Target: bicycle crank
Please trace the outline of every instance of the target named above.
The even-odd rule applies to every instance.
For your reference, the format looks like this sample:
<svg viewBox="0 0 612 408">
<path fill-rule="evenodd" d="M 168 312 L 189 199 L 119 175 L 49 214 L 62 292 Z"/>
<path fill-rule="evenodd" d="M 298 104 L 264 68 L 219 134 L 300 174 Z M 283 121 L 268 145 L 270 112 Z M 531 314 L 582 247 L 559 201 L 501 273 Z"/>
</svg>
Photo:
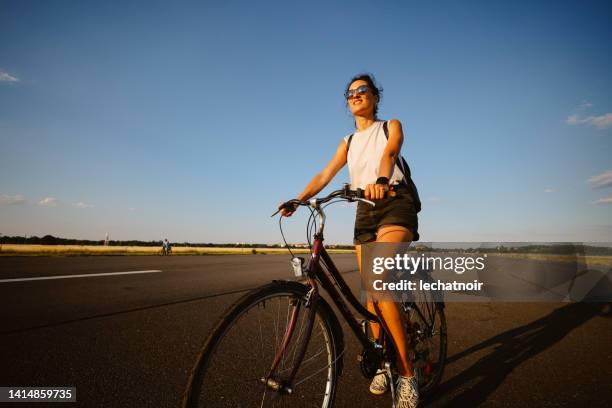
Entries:
<svg viewBox="0 0 612 408">
<path fill-rule="evenodd" d="M 357 358 L 360 363 L 360 367 L 362 374 L 365 378 L 373 378 L 380 367 L 380 360 L 378 355 L 374 352 L 366 350 L 363 350 L 361 354 Z"/>
</svg>

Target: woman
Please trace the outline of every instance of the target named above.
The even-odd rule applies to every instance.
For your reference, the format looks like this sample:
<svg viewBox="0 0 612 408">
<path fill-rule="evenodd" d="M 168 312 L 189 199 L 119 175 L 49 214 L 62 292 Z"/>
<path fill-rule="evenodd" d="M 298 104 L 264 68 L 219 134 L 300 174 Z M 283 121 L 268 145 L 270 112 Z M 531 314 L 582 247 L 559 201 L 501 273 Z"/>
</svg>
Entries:
<svg viewBox="0 0 612 408">
<path fill-rule="evenodd" d="M 410 179 L 409 171 L 399 159 L 403 138 L 402 126 L 398 120 L 382 121 L 378 119 L 377 114 L 381 90 L 376 86 L 371 74 L 362 74 L 351 79 L 346 88 L 345 95 L 349 109 L 354 117 L 356 132 L 343 138 L 338 147 L 334 156 L 322 172 L 316 175 L 297 198 L 301 200 L 307 200 L 314 196 L 324 188 L 344 165 L 348 163 L 352 189 L 361 188 L 365 191 L 365 197 L 377 203 L 373 209 L 366 203 L 359 202 L 355 222 L 354 240 L 358 264 L 361 272 L 361 244 L 369 242 L 410 242 L 419 239 L 417 213 L 420 206 L 414 185 Z M 388 326 L 399 353 L 397 365 L 400 376 L 396 396 L 396 408 L 415 407 L 418 403 L 417 382 L 410 364 L 406 337 L 398 305 L 393 302 L 377 302 L 378 308 L 374 307 L 372 301 L 368 301 L 367 309 L 374 313 L 380 312 L 380 316 Z M 389 387 L 389 379 L 383 371 L 379 370 L 370 387 L 371 393 L 379 395 L 385 393 Z M 291 216 L 296 209 L 281 209 L 281 215 Z M 379 325 L 372 325 L 374 337 L 378 335 Z M 386 195 L 391 188 L 398 193 L 393 197 Z"/>
</svg>

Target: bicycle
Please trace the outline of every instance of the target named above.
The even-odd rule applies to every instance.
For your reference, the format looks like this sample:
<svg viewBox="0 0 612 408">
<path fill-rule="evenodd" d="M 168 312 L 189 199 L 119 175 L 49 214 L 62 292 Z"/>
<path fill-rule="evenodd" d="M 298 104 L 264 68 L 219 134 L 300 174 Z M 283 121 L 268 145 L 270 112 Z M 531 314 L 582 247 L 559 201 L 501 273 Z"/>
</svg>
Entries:
<svg viewBox="0 0 612 408">
<path fill-rule="evenodd" d="M 364 199 L 362 190 L 352 190 L 345 184 L 343 189 L 332 192 L 326 197 L 307 201 L 291 200 L 284 204 L 308 206 L 311 212 L 306 228 L 316 227 L 317 215 L 320 222 L 312 243 L 307 233 L 311 256 L 307 266 L 302 258 L 293 257 L 292 264 L 296 276 L 306 278 L 306 282 L 275 280 L 242 296 L 220 319 L 202 347 L 190 375 L 183 397 L 183 408 L 206 406 L 302 406 L 333 407 L 338 379 L 343 370 L 344 336 L 340 323 L 330 305 L 319 293 L 319 285 L 326 291 L 363 348 L 358 359 L 362 374 L 367 378 L 373 378 L 379 368 L 384 368 L 394 382 L 396 349 L 385 325 L 376 315 L 369 312 L 352 293 L 323 245 L 323 234 L 325 222 L 324 204 L 340 201 L 364 201 L 374 206 L 373 202 Z M 434 298 L 431 292 L 420 292 L 413 300 L 402 302 L 401 308 L 407 315 L 407 334 L 410 346 L 412 363 L 419 382 L 420 392 L 424 398 L 439 384 L 445 364 L 447 344 L 447 332 L 443 301 Z M 379 338 L 372 338 L 369 323 L 380 323 Z M 364 320 L 358 320 L 349 309 L 348 302 Z"/>
</svg>

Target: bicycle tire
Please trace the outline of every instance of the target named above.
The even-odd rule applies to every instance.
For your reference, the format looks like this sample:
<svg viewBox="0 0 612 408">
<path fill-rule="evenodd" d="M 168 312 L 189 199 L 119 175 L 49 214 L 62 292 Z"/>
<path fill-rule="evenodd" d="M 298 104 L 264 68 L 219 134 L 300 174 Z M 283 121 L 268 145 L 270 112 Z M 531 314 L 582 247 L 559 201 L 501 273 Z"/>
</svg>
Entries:
<svg viewBox="0 0 612 408">
<path fill-rule="evenodd" d="M 439 340 L 437 350 L 429 350 L 437 352 L 437 359 L 433 357 L 427 373 L 422 366 L 417 369 L 417 376 L 419 379 L 419 389 L 422 396 L 426 397 L 432 393 L 439 384 L 442 378 L 446 362 L 447 352 L 447 329 L 444 309 L 441 305 L 433 303 L 431 306 L 435 308 L 438 334 L 428 335 L 428 339 L 425 341 L 439 337 Z M 421 346 L 417 344 L 417 350 Z M 433 341 L 434 345 L 437 342 Z"/>
<path fill-rule="evenodd" d="M 413 363 L 419 383 L 419 391 L 422 397 L 426 397 L 432 393 L 441 381 L 446 363 L 447 351 L 447 327 L 444 309 L 444 304 L 441 293 L 428 290 L 420 290 L 413 293 L 414 306 L 407 310 L 409 324 L 408 328 L 413 354 Z M 423 274 L 420 279 L 431 281 L 431 275 Z"/>
<path fill-rule="evenodd" d="M 337 380 L 342 370 L 343 336 L 338 320 L 327 302 L 319 297 L 311 338 L 302 363 L 298 369 L 291 394 L 278 393 L 266 387 L 260 380 L 269 369 L 289 321 L 289 307 L 286 314 L 280 310 L 293 301 L 300 302 L 294 333 L 279 366 L 279 376 L 288 375 L 295 359 L 297 347 L 302 342 L 308 308 L 304 307 L 309 287 L 292 281 L 276 281 L 252 291 L 243 296 L 222 316 L 202 347 L 191 373 L 183 399 L 183 408 L 242 406 L 314 406 L 326 408 L 333 406 L 337 385 Z M 275 327 L 273 334 L 269 322 Z M 267 340 L 263 339 L 265 331 Z"/>
</svg>

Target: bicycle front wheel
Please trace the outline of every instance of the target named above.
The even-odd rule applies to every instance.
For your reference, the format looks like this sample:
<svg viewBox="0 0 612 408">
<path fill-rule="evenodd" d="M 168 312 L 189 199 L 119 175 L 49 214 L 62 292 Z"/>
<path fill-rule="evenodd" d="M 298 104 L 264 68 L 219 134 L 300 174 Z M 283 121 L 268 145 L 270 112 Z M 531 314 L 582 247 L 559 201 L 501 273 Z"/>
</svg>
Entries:
<svg viewBox="0 0 612 408">
<path fill-rule="evenodd" d="M 275 282 L 249 293 L 236 302 L 222 318 L 205 343 L 191 375 L 183 403 L 183 407 L 241 407 L 245 406 L 272 407 L 332 407 L 334 398 L 342 351 L 342 338 L 337 321 L 328 304 L 322 298 L 318 301 L 310 339 L 307 344 L 305 353 L 292 384 L 285 383 L 298 363 L 301 345 L 306 341 L 310 307 L 306 307 L 308 287 L 294 282 Z M 275 382 L 291 386 L 290 392 L 275 389 L 265 382 L 276 359 L 278 364 L 272 375 Z M 279 353 L 286 338 L 286 333 L 291 326 L 292 333 L 283 351 Z"/>
</svg>

